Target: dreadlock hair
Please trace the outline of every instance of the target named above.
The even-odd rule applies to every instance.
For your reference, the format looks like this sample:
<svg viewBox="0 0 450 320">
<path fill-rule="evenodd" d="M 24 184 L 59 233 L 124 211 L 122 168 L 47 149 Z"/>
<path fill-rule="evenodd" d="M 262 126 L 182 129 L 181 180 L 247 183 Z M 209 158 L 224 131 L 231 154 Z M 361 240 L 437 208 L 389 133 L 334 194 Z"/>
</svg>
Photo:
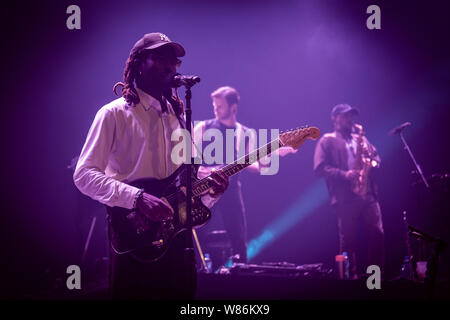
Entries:
<svg viewBox="0 0 450 320">
<path fill-rule="evenodd" d="M 147 50 L 142 50 L 135 53 L 131 53 L 126 62 L 126 65 L 124 71 L 123 82 L 117 82 L 113 87 L 113 91 L 116 96 L 120 96 L 116 91 L 118 86 L 122 86 L 122 95 L 126 101 L 129 106 L 135 107 L 140 101 L 139 96 L 136 90 L 135 86 L 135 82 L 137 78 L 139 71 L 139 66 L 141 62 L 145 60 L 147 56 Z M 163 93 L 164 97 L 169 101 L 177 115 L 182 115 L 184 112 L 184 105 L 178 94 L 178 90 L 170 88 Z"/>
</svg>

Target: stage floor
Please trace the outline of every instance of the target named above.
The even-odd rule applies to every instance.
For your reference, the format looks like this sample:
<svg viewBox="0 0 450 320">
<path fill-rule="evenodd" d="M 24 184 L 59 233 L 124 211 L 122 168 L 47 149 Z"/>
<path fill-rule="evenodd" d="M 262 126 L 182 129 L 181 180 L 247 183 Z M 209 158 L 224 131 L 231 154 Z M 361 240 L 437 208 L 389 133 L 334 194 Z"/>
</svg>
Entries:
<svg viewBox="0 0 450 320">
<path fill-rule="evenodd" d="M 367 289 L 366 279 L 352 280 L 318 279 L 301 277 L 268 275 L 238 274 L 209 274 L 199 273 L 196 300 L 427 300 L 427 288 L 425 284 L 399 279 L 381 282 L 381 289 Z M 109 300 L 107 282 L 106 280 L 98 283 L 88 284 L 79 292 L 70 292 L 64 290 L 45 296 L 34 297 L 40 299 Z M 450 289 L 449 282 L 440 280 L 436 287 L 434 299 L 439 300 L 450 300 Z"/>
<path fill-rule="evenodd" d="M 424 284 L 401 279 L 381 282 L 381 289 L 368 289 L 366 279 L 352 280 L 318 279 L 286 276 L 258 275 L 232 275 L 199 274 L 198 281 L 197 299 L 202 300 L 228 299 L 247 300 L 255 299 L 270 300 L 375 300 L 419 300 L 426 299 L 427 288 Z M 435 291 L 435 299 L 450 299 L 448 282 L 440 282 Z"/>
</svg>

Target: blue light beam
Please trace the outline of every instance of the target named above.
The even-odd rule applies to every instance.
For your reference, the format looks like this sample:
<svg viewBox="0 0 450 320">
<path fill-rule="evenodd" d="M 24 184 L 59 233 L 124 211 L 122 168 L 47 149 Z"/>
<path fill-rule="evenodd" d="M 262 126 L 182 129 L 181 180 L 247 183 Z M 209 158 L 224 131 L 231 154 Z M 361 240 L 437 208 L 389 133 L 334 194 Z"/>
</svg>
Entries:
<svg viewBox="0 0 450 320">
<path fill-rule="evenodd" d="M 312 213 L 328 199 L 328 193 L 324 181 L 319 180 L 303 194 L 299 196 L 297 200 L 286 210 L 281 215 L 281 216 L 263 230 L 261 234 L 249 242 L 247 253 L 249 261 L 256 257 L 262 250 L 277 239 L 281 235 L 293 227 L 306 217 Z"/>
</svg>

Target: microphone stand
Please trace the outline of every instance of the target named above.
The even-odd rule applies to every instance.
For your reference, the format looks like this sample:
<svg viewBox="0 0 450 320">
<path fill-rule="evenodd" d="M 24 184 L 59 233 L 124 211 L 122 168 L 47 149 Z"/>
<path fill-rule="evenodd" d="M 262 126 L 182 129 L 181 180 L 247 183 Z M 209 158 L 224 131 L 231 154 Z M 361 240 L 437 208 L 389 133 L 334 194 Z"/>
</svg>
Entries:
<svg viewBox="0 0 450 320">
<path fill-rule="evenodd" d="M 195 254 L 193 246 L 192 237 L 192 219 L 191 215 L 192 207 L 192 168 L 193 164 L 192 149 L 192 130 L 191 126 L 192 120 L 192 116 L 191 101 L 192 97 L 191 88 L 194 83 L 191 84 L 185 83 L 184 85 L 186 90 L 185 94 L 186 108 L 185 106 L 186 118 L 186 130 L 188 131 L 190 140 L 189 139 L 186 158 L 187 157 L 188 162 L 185 166 L 186 182 L 186 216 L 187 234 L 185 238 L 184 255 L 184 260 L 185 266 L 189 266 L 191 261 L 195 260 Z"/>
<path fill-rule="evenodd" d="M 407 253 L 407 262 L 404 258 L 402 269 L 405 268 L 402 272 L 402 276 L 403 276 L 410 280 L 414 280 L 416 277 L 415 263 L 413 260 L 412 249 L 411 251 L 410 241 L 408 233 L 407 233 L 405 241 L 406 241 Z M 415 166 L 417 171 L 421 177 L 426 187 L 427 188 L 431 188 L 430 187 L 421 169 L 403 135 L 402 130 L 406 127 L 402 127 L 398 131 L 394 129 L 390 135 L 395 134 L 393 133 L 398 133 L 406 151 L 407 151 Z M 403 222 L 405 226 L 408 232 L 408 228 L 406 211 L 403 211 Z M 411 271 L 412 267 L 414 270 Z"/>
<path fill-rule="evenodd" d="M 173 79 L 173 84 L 175 87 L 184 86 L 186 90 L 185 93 L 186 108 L 185 106 L 186 120 L 186 128 L 189 138 L 186 158 L 187 162 L 185 165 L 186 193 L 186 229 L 187 233 L 184 239 L 184 265 L 186 274 L 186 284 L 185 288 L 189 292 L 185 292 L 186 297 L 190 297 L 193 290 L 195 293 L 196 283 L 191 283 L 191 276 L 197 272 L 194 261 L 195 261 L 195 254 L 193 245 L 193 241 L 192 214 L 191 216 L 192 206 L 193 191 L 192 193 L 193 165 L 194 161 L 192 155 L 192 115 L 191 103 L 192 95 L 191 89 L 196 83 L 200 82 L 200 78 L 196 76 L 183 76 L 176 74 Z M 181 176 L 181 181 L 183 180 Z"/>
<path fill-rule="evenodd" d="M 398 278 L 404 278 L 412 281 L 416 279 L 414 263 L 414 258 L 412 252 L 410 239 L 410 235 L 408 225 L 406 211 L 403 211 L 402 215 L 404 216 L 402 218 L 405 230 L 405 242 L 407 250 L 407 256 L 404 258 L 400 277 Z"/>
<path fill-rule="evenodd" d="M 410 236 L 412 236 L 416 238 L 427 242 L 433 245 L 433 250 L 431 258 L 430 263 L 427 282 L 428 282 L 427 287 L 427 299 L 431 300 L 433 297 L 435 289 L 438 270 L 439 258 L 440 253 L 449 246 L 447 243 L 439 238 L 433 237 L 411 226 L 408 226 Z"/>
<path fill-rule="evenodd" d="M 190 143 L 188 149 L 187 155 L 188 159 L 188 163 L 186 165 L 186 221 L 190 231 L 192 229 L 191 224 L 191 215 L 192 193 L 192 165 L 193 161 L 192 152 L 192 143 Z M 192 141 L 192 130 L 191 125 L 192 119 L 191 98 L 192 100 L 191 86 L 185 85 L 186 90 L 185 97 L 186 102 L 186 106 L 185 110 L 186 114 L 186 129 L 189 134 L 190 141 Z"/>
<path fill-rule="evenodd" d="M 414 156 L 405 139 L 402 132 L 399 133 L 402 143 L 403 141 L 404 147 L 404 149 L 407 150 L 407 151 L 411 158 L 417 170 L 417 171 L 421 177 L 426 187 L 426 188 L 430 188 L 430 187 L 422 171 L 420 166 L 417 162 Z"/>
</svg>

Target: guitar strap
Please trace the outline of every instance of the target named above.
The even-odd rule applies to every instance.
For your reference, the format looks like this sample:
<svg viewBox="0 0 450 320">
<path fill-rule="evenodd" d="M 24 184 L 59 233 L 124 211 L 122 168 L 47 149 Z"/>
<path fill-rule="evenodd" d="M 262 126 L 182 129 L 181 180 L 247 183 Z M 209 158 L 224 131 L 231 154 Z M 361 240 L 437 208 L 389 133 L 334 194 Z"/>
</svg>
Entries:
<svg viewBox="0 0 450 320">
<path fill-rule="evenodd" d="M 237 137 L 236 144 L 236 149 L 237 155 L 239 155 L 240 145 L 241 145 L 242 129 L 242 125 L 238 122 L 236 122 Z"/>
</svg>

